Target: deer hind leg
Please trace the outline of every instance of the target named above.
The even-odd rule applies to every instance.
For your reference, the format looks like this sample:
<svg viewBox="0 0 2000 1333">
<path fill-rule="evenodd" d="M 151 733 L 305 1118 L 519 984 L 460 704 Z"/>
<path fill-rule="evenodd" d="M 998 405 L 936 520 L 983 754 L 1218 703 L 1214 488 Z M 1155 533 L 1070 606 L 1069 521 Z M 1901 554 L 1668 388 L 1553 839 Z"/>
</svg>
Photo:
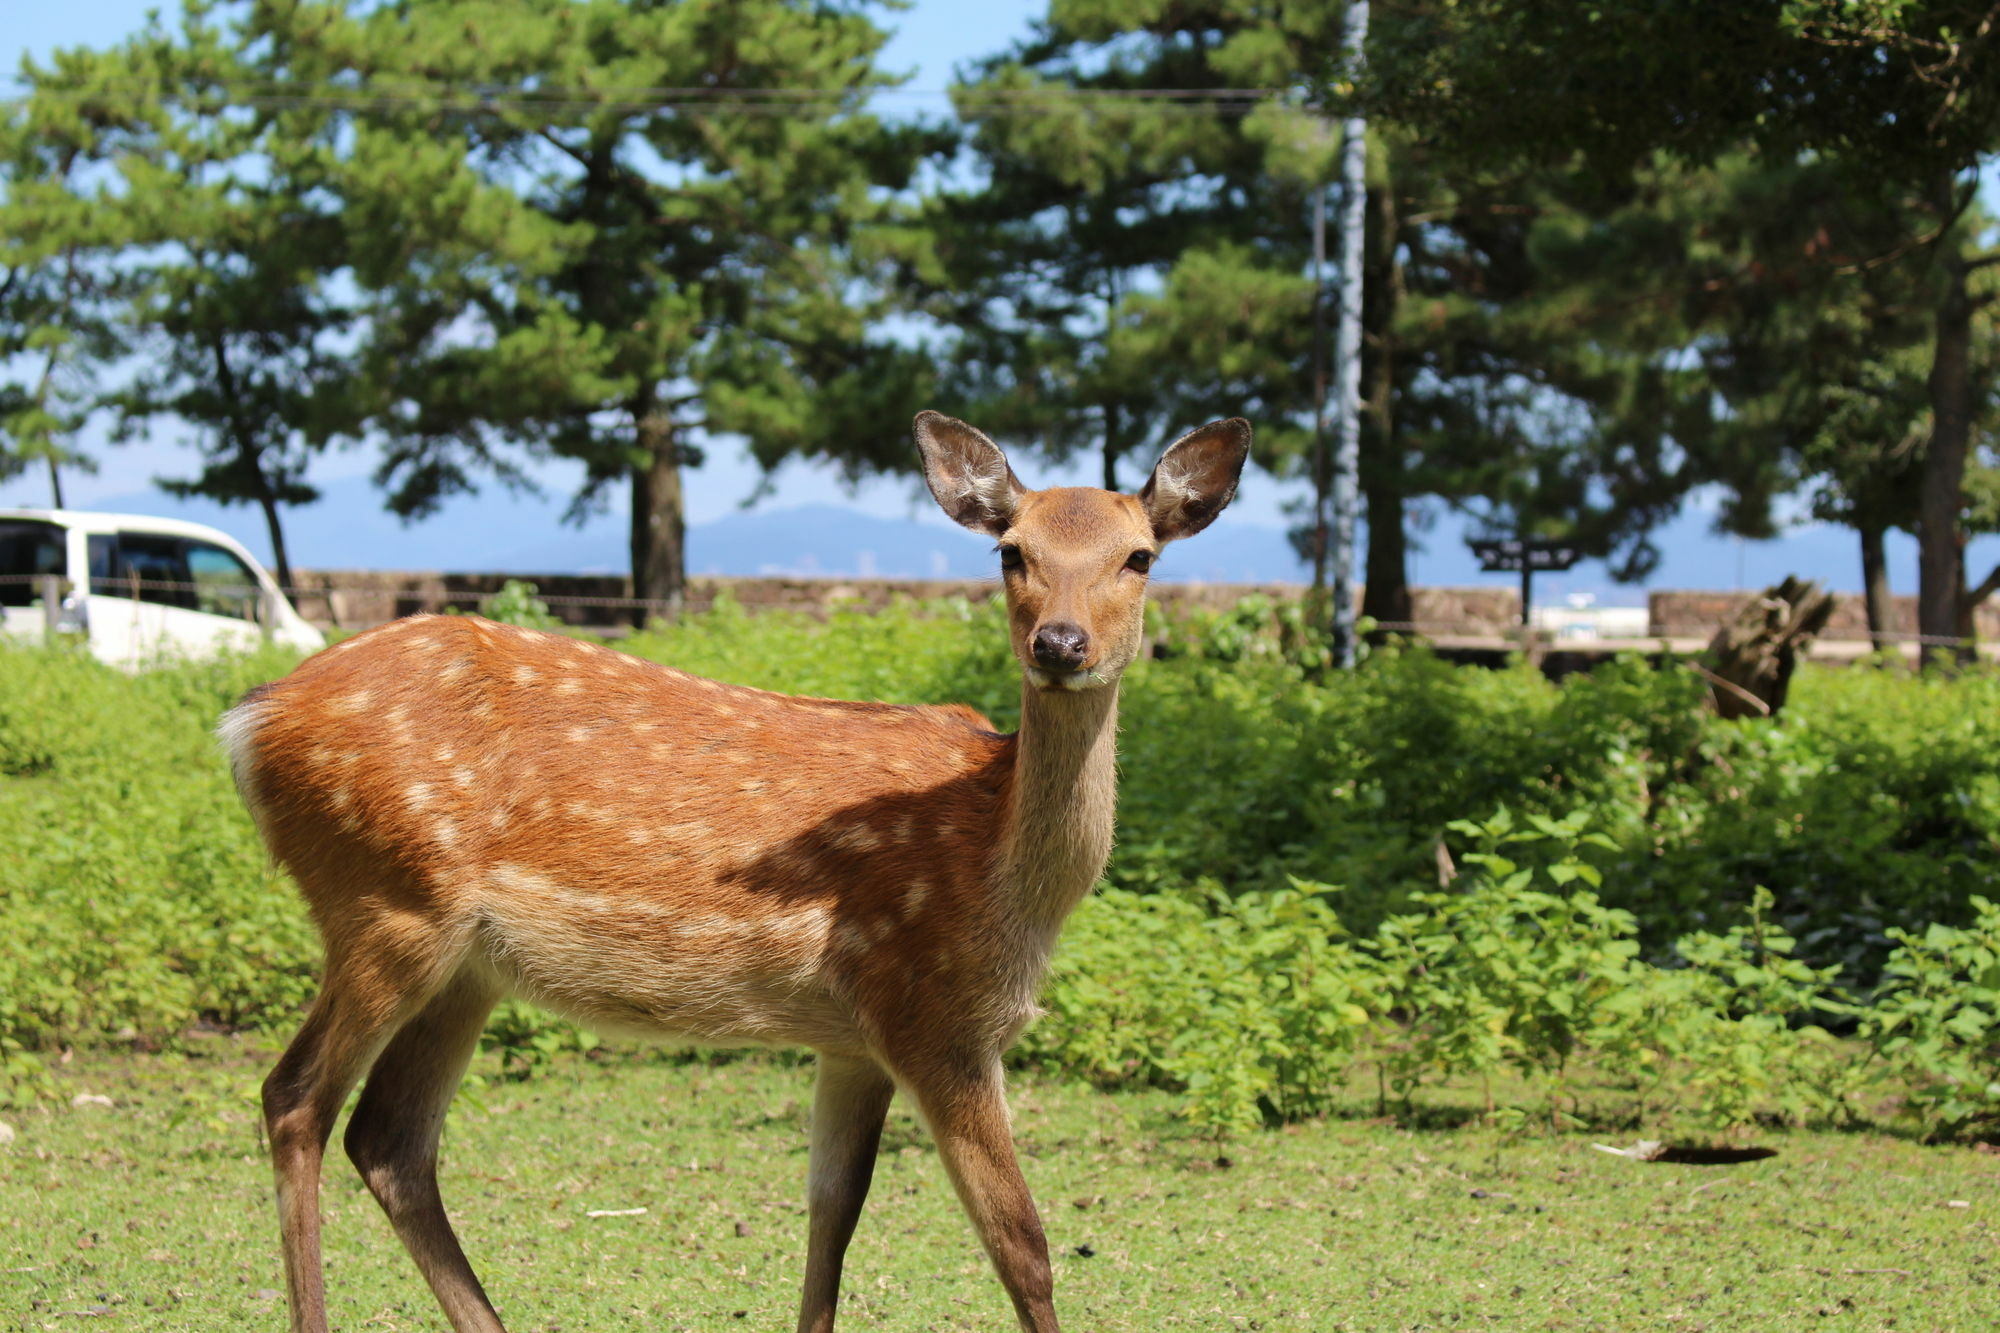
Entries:
<svg viewBox="0 0 2000 1333">
<path fill-rule="evenodd" d="M 437 1150 L 447 1108 L 476 1047 L 484 1023 L 501 993 L 499 985 L 477 968 L 464 968 L 399 1030 L 375 1061 L 345 1135 L 345 1149 L 424 1276 L 457 1333 L 503 1333 L 501 1323 L 461 1247 L 446 1214 L 436 1182 Z"/>
<path fill-rule="evenodd" d="M 870 1059 L 821 1054 L 819 1060 L 812 1117 L 809 1175 L 809 1234 L 806 1272 L 798 1326 L 799 1333 L 830 1333 L 834 1326 L 844 1256 L 870 1186 L 884 1121 L 895 1086 L 887 1074 Z"/>
<path fill-rule="evenodd" d="M 427 999 L 443 969 L 398 956 L 384 939 L 380 950 L 370 950 L 366 931 L 353 940 L 329 943 L 329 957 L 320 992 L 299 1031 L 263 1085 L 263 1110 L 276 1181 L 292 1326 L 296 1333 L 324 1333 L 327 1327 L 320 1236 L 319 1187 L 324 1148 L 346 1097 L 400 1024 Z"/>
<path fill-rule="evenodd" d="M 907 1079 L 957 1193 L 1012 1300 L 1021 1327 L 1033 1333 L 1057 1333 L 1059 1326 L 1052 1300 L 1052 1276 L 1043 1226 L 1016 1159 L 1000 1066 L 996 1060 L 983 1069 L 937 1073 Z"/>
</svg>

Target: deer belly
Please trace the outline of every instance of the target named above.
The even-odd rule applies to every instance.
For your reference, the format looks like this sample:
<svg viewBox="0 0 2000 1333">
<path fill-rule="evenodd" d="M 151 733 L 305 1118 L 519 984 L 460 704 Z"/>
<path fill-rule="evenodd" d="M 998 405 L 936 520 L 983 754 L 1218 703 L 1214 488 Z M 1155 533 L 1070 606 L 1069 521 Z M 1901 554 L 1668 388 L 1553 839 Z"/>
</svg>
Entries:
<svg viewBox="0 0 2000 1333">
<path fill-rule="evenodd" d="M 479 907 L 478 947 L 489 965 L 516 993 L 595 1028 L 719 1044 L 771 1044 L 843 1047 L 854 1044 L 856 1027 L 828 984 L 825 965 L 831 916 L 822 905 L 774 905 L 764 912 L 721 912 L 542 885 L 535 895 L 507 892 L 484 895 Z"/>
</svg>

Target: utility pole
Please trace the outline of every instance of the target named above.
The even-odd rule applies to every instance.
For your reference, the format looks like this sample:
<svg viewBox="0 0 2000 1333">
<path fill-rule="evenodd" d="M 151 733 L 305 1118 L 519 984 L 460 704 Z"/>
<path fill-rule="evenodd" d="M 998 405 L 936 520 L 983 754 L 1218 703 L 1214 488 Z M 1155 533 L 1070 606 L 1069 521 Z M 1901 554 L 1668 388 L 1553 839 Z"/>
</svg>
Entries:
<svg viewBox="0 0 2000 1333">
<path fill-rule="evenodd" d="M 1331 471 L 1331 508 L 1332 649 L 1336 666 L 1351 668 L 1356 657 L 1353 573 L 1358 503 L 1358 475 L 1363 263 L 1366 191 L 1366 120 L 1358 112 L 1345 119 L 1341 161 L 1340 262 L 1340 301 L 1333 381 L 1336 429 Z M 1356 0 L 1348 6 L 1343 43 L 1349 76 L 1361 69 L 1368 18 L 1367 0 Z"/>
<path fill-rule="evenodd" d="M 1312 236 L 1312 387 L 1314 406 L 1312 469 L 1314 506 L 1311 538 L 1312 573 L 1315 613 L 1326 591 L 1331 545 L 1332 525 L 1330 507 L 1333 463 L 1327 431 L 1327 401 L 1328 379 L 1326 328 L 1327 293 L 1324 279 L 1326 220 L 1326 184 L 1315 185 Z"/>
</svg>

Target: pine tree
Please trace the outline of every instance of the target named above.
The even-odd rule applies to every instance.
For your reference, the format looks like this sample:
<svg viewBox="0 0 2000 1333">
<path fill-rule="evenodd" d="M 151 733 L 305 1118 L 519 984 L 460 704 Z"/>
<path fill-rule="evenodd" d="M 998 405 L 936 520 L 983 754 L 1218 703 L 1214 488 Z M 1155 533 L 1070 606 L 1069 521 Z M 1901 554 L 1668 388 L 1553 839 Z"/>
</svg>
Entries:
<svg viewBox="0 0 2000 1333">
<path fill-rule="evenodd" d="M 936 204 L 949 282 L 932 307 L 955 331 L 959 390 L 997 430 L 1037 444 L 1052 459 L 1093 452 L 1104 486 L 1116 488 L 1123 456 L 1205 416 L 1229 410 L 1257 416 L 1259 462 L 1281 471 L 1298 469 L 1311 407 L 1308 199 L 1332 175 L 1334 148 L 1321 118 L 1302 105 L 1299 73 L 1316 47 L 1337 37 L 1339 14 L 1313 6 L 1281 10 L 1247 0 L 1168 5 L 1073 0 L 1057 4 L 1016 49 L 988 59 L 954 93 L 985 178 L 978 188 Z"/>
<path fill-rule="evenodd" d="M 1975 422 L 1989 386 L 1980 383 L 1973 356 L 1976 320 L 1997 295 L 1982 285 L 2000 253 L 1970 217 L 1980 159 L 2000 149 L 2000 103 L 1990 71 L 2000 46 L 2000 8 L 1990 0 L 1799 0 L 1726 7 L 1638 3 L 1522 7 L 1495 0 L 1411 5 L 1394 36 L 1371 55 L 1369 100 L 1469 161 L 1583 159 L 1607 181 L 1646 167 L 1662 152 L 1700 163 L 1748 144 L 1778 160 L 1836 159 L 1853 169 L 1848 179 L 1877 206 L 1900 210 L 1912 225 L 1867 262 L 1908 264 L 1929 288 L 1929 444 L 1921 470 L 1919 626 L 1932 659 L 1962 655 L 1969 594 L 1963 564 Z M 1830 215 L 1854 200 L 1834 200 Z"/>
<path fill-rule="evenodd" d="M 921 380 L 918 358 L 869 338 L 885 300 L 879 279 L 912 242 L 892 229 L 894 198 L 937 133 L 885 126 L 864 109 L 868 94 L 889 82 L 871 63 L 885 36 L 859 8 L 770 0 L 494 4 L 451 0 L 361 8 L 339 3 L 272 3 L 259 9 L 272 75 L 341 103 L 339 192 L 370 329 L 365 357 L 382 403 L 374 422 L 390 441 L 382 473 L 401 512 L 419 514 L 487 468 L 517 479 L 524 459 L 551 453 L 583 462 L 587 478 L 570 512 L 585 513 L 619 483 L 630 483 L 633 593 L 668 612 L 679 606 L 685 581 L 681 468 L 701 462 L 703 438 L 740 431 L 767 463 L 795 451 L 867 459 L 899 436 Z"/>
<path fill-rule="evenodd" d="M 124 432 L 145 432 L 161 417 L 188 428 L 203 465 L 195 477 L 157 479 L 174 493 L 256 506 L 263 516 L 281 585 L 294 580 L 280 509 L 312 502 L 319 494 L 304 478 L 312 454 L 336 438 L 359 434 L 360 403 L 349 339 L 354 314 L 341 298 L 346 268 L 343 228 L 329 186 L 326 114 L 318 107 L 260 103 L 245 93 L 260 83 L 243 30 L 214 21 L 207 5 L 190 4 L 177 31 L 156 24 L 105 56 L 115 81 L 147 91 L 144 124 L 113 162 L 129 251 L 118 263 L 127 292 L 120 312 L 140 357 L 137 371 L 105 399 L 120 412 Z"/>
<path fill-rule="evenodd" d="M 113 80 L 106 61 L 88 52 L 61 52 L 47 65 L 24 62 L 25 94 L 0 111 L 0 480 L 39 465 L 47 468 L 53 504 L 63 505 L 62 469 L 96 466 L 76 445 L 77 433 L 98 405 L 99 373 L 124 351 L 123 331 L 113 314 L 122 283 L 113 259 L 123 251 L 122 219 L 92 172 L 120 149 L 138 110 L 138 98 Z"/>
</svg>

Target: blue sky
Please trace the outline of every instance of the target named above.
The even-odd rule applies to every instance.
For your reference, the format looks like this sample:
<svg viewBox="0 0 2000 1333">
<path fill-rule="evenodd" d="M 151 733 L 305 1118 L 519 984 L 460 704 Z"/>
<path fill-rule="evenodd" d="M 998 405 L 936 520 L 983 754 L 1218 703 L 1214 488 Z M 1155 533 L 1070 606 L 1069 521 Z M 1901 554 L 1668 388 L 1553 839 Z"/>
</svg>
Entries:
<svg viewBox="0 0 2000 1333">
<path fill-rule="evenodd" d="M 1852 536 L 1843 532 L 1808 528 L 1775 543 L 1744 543 L 1714 535 L 1700 499 L 1658 536 L 1667 558 L 1650 582 L 1655 587 L 1761 586 L 1793 571 L 1851 590 L 1860 584 Z M 895 31 L 883 61 L 888 68 L 909 73 L 912 93 L 941 91 L 957 66 L 1003 49 L 1025 34 L 1047 0 L 918 0 L 909 9 L 881 20 Z M 32 4 L 11 3 L 0 53 L 9 71 L 22 56 L 45 57 L 57 47 L 110 44 L 142 26 L 151 7 L 173 12 L 174 0 L 75 0 L 71 4 Z M 101 463 L 96 476 L 67 476 L 68 502 L 81 507 L 127 506 L 169 512 L 150 484 L 154 476 L 191 474 L 194 456 L 172 424 L 161 424 L 150 441 L 112 446 L 99 430 L 83 444 Z M 758 510 L 837 503 L 876 517 L 946 524 L 915 482 L 878 480 L 847 492 L 823 469 L 795 464 L 781 469 Z M 471 530 L 497 528 L 555 538 L 564 501 L 574 485 L 574 468 L 553 462 L 537 472 L 550 497 L 543 503 L 477 498 L 458 501 L 438 519 Z M 726 440 L 713 443 L 707 463 L 686 476 L 689 523 L 698 527 L 736 514 L 759 486 L 759 472 L 738 447 Z M 1441 513 L 1414 533 L 1413 582 L 1441 584 L 1508 582 L 1510 575 L 1480 575 L 1462 543 L 1462 525 L 1453 515 Z M 1253 529 L 1283 528 L 1286 503 L 1303 498 L 1303 487 L 1276 482 L 1253 471 L 1219 526 Z M 1537 580 L 1537 601 L 1580 592 L 1628 604 L 1640 594 L 1611 584 L 1601 565 L 1588 561 L 1567 574 Z M 314 480 L 332 484 L 363 476 L 373 467 L 369 450 L 353 449 L 324 455 L 315 468 Z M 46 477 L 39 471 L 0 485 L 0 506 L 48 504 Z M 1892 578 L 1897 592 L 1915 592 L 1914 542 L 1892 538 Z M 350 551 L 298 552 L 301 566 L 395 565 Z M 1029 485 L 1088 484 L 1094 479 L 1087 464 L 1067 476 L 1029 463 L 1022 470 Z M 227 527 L 258 549 L 262 546 L 261 523 L 250 510 L 233 510 Z M 2000 558 L 2000 538 L 1974 543 L 1972 578 Z M 621 501 L 614 500 L 611 514 L 592 523 L 587 531 L 608 539 L 623 527 Z M 943 99 L 904 95 L 895 104 L 946 107 Z M 350 498 L 362 490 L 350 483 L 333 490 Z M 373 526 L 375 515 L 356 513 L 356 526 Z M 338 531 L 340 525 L 319 522 L 319 530 Z"/>
</svg>

